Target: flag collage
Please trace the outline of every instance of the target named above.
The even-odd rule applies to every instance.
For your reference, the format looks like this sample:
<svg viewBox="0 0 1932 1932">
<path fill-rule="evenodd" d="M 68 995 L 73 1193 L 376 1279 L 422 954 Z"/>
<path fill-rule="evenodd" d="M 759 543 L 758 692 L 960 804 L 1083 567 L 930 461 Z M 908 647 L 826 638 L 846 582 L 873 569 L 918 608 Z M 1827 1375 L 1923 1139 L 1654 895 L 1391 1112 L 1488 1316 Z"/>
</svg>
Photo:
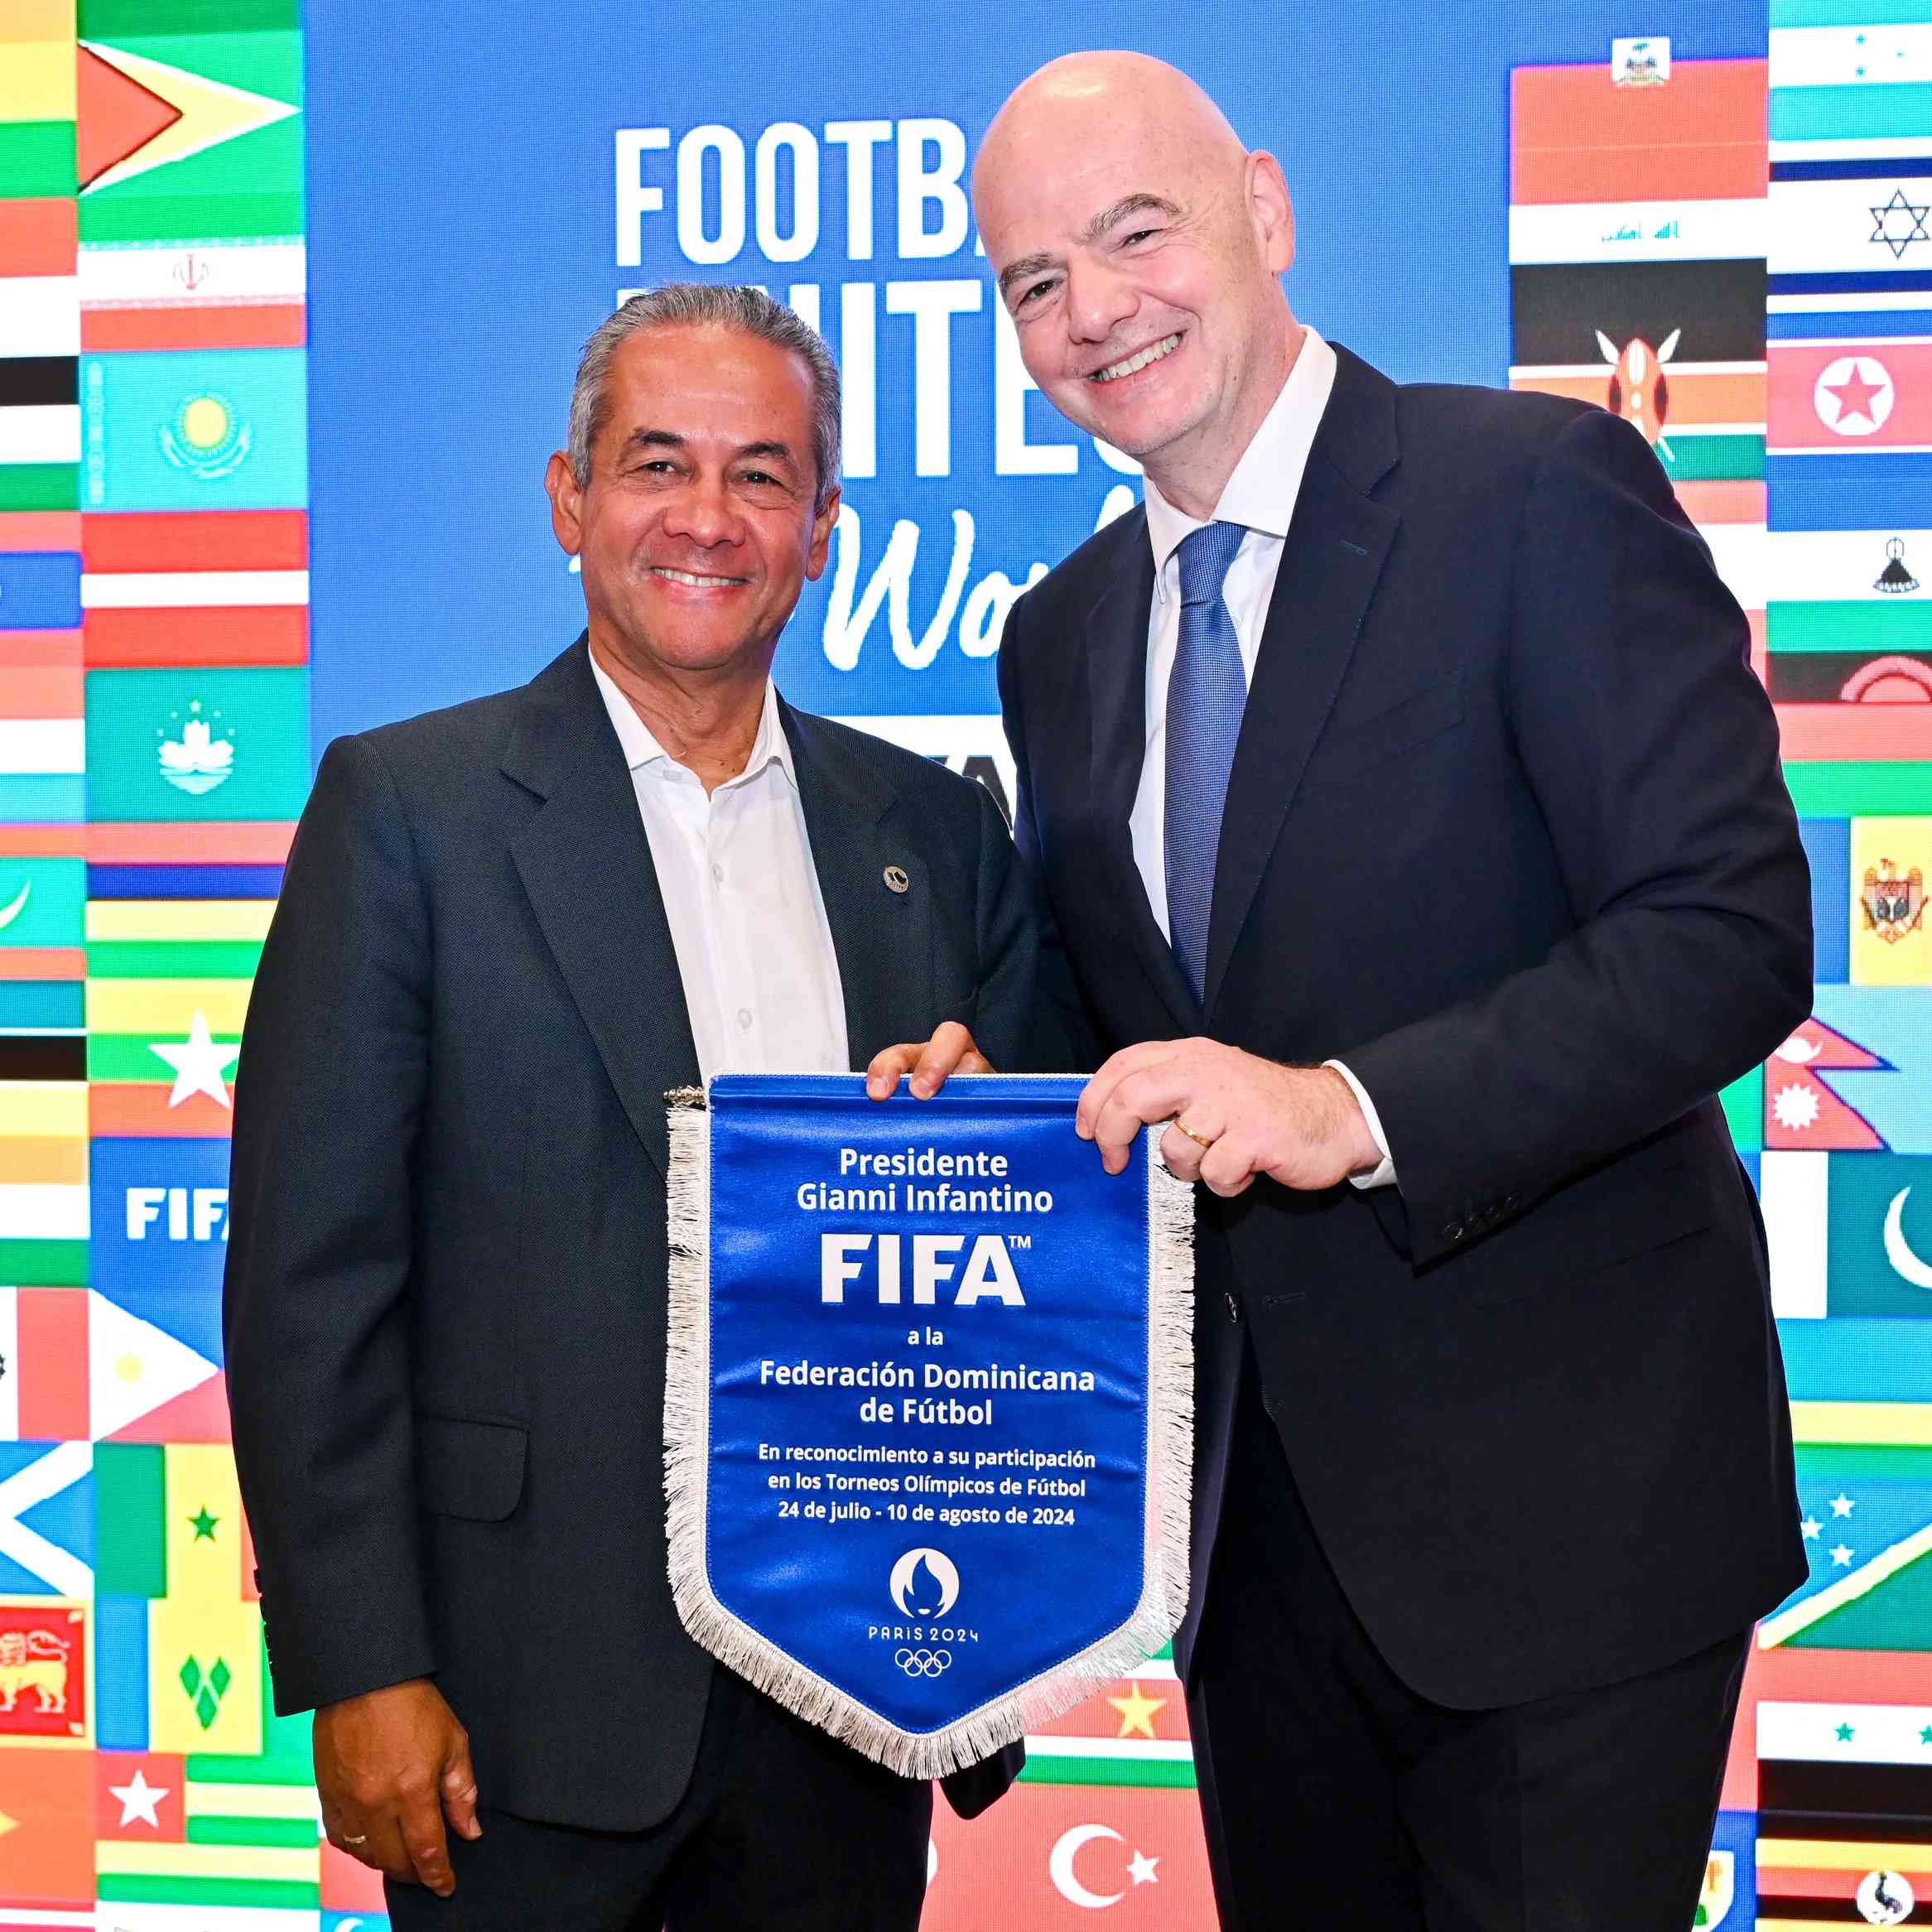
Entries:
<svg viewBox="0 0 1932 1932">
<path fill-rule="evenodd" d="M 1924 894 L 1932 868 L 1932 596 L 1913 566 L 1932 545 L 1932 9 L 1856 0 L 1771 0 L 1768 63 L 1662 60 L 1616 76 L 1600 65 L 1518 70 L 1512 88 L 1512 385 L 1587 397 L 1627 417 L 1649 438 L 1751 622 L 1754 663 L 1772 700 L 1814 879 L 1817 986 L 1813 1018 L 1725 1097 L 1737 1144 L 1761 1191 L 1792 1405 L 1810 1578 L 1758 1631 L 1698 1922 L 1787 1932 L 1824 1923 L 1894 1925 L 1932 1915 L 1932 942 Z"/>
<path fill-rule="evenodd" d="M 1786 773 L 1812 867 L 1818 988 L 1811 1019 L 1724 1100 L 1763 1207 L 1795 1425 L 1809 1581 L 1759 1628 L 1697 1922 L 1790 1932 L 1816 1925 L 1896 1925 L 1932 1913 L 1932 1371 L 1923 1327 L 1932 1299 L 1932 941 L 1924 904 L 1932 862 L 1932 596 L 1912 565 L 1932 541 L 1932 7 L 1852 0 L 1771 0 L 1769 62 L 1669 62 L 1614 78 L 1598 64 L 1515 73 L 1510 224 L 1514 384 L 1599 401 L 1643 429 L 1751 622 L 1753 662 L 1776 709 Z"/>
<path fill-rule="evenodd" d="M 371 1923 L 382 1896 L 370 1874 L 320 1844 L 305 1722 L 272 1718 L 250 1554 L 229 1443 L 219 1322 L 231 1081 L 251 979 L 309 777 L 305 239 L 301 15 L 292 0 L 6 0 L 0 8 L 0 1925 L 159 1928 Z"/>
<path fill-rule="evenodd" d="M 232 1082 L 252 977 L 310 775 L 307 391 L 302 39 L 300 0 L 0 0 L 0 1926 L 146 1932 L 380 1932 L 380 1884 L 320 1840 L 306 1718 L 275 1718 L 228 1431 L 219 1315 Z M 1818 986 L 1814 1017 L 1724 1100 L 1765 1210 L 1793 1409 L 1811 1579 L 1760 1630 L 1696 1924 L 1769 1931 L 1932 1919 L 1932 0 L 1771 0 L 1769 60 L 1676 60 L 1660 41 L 1577 49 L 1576 65 L 1517 69 L 1510 78 L 1510 383 L 1601 403 L 1640 427 L 1750 619 L 1753 662 L 1774 702 L 1814 875 Z M 1164 1655 L 1031 1737 L 1023 1781 L 975 1826 L 936 1809 L 926 1923 L 937 1932 L 1110 1925 L 1207 1932 L 1214 1923 L 1183 1695 Z"/>
</svg>

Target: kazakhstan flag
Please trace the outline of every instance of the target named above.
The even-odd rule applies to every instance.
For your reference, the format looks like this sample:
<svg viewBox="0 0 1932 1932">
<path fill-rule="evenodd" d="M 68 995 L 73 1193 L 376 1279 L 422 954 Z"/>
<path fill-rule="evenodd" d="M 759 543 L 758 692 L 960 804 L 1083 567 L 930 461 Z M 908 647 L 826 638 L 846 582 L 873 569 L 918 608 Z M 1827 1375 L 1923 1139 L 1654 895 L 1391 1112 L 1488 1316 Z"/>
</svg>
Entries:
<svg viewBox="0 0 1932 1932">
<path fill-rule="evenodd" d="M 153 512 L 306 508 L 306 352 L 296 348 L 128 353 L 82 358 L 82 507 L 89 510 Z"/>
</svg>

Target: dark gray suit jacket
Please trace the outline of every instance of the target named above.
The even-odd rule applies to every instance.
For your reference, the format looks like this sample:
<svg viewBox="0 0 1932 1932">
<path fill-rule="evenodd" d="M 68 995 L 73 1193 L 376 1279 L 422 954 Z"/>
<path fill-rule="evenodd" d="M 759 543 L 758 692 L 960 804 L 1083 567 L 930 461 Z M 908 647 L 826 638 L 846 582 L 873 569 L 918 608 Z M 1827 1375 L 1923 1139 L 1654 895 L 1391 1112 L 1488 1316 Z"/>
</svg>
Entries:
<svg viewBox="0 0 1932 1932">
<path fill-rule="evenodd" d="M 676 1806 L 692 1766 L 713 1665 L 681 1627 L 667 1580 L 661 1429 L 666 1342 L 665 1091 L 698 1077 L 678 967 L 631 780 L 580 640 L 526 687 L 334 743 L 320 764 L 253 990 L 237 1077 L 224 1332 L 235 1449 L 256 1544 L 277 1711 L 301 1710 L 418 1675 L 433 1674 L 470 1732 L 480 1786 L 493 1805 L 583 1828 L 642 1829 Z M 841 976 L 853 1066 L 950 1018 L 966 1022 L 996 1066 L 1018 1063 L 1031 998 L 1036 945 L 1012 845 L 989 794 L 923 758 L 782 706 Z M 1011 1781 L 1018 1752 L 947 1781 L 956 1808 L 976 1809 Z M 882 879 L 894 865 L 911 878 L 903 894 Z"/>
</svg>

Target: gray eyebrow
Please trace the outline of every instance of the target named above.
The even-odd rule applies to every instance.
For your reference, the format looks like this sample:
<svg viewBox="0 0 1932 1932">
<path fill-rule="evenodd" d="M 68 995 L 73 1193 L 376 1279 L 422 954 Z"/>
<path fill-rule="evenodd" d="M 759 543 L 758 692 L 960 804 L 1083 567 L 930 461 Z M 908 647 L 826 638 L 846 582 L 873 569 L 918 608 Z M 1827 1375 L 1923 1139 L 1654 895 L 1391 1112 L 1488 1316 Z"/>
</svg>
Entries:
<svg viewBox="0 0 1932 1932">
<path fill-rule="evenodd" d="M 1130 214 L 1153 210 L 1176 218 L 1181 212 L 1178 205 L 1163 197 L 1145 192 L 1139 192 L 1124 197 L 1092 216 L 1080 229 L 1075 239 L 1082 245 L 1091 245 Z M 1031 276 L 1054 266 L 1054 258 L 1042 252 L 1017 259 L 1001 272 L 996 286 L 1004 301 L 1013 282 Z"/>
</svg>

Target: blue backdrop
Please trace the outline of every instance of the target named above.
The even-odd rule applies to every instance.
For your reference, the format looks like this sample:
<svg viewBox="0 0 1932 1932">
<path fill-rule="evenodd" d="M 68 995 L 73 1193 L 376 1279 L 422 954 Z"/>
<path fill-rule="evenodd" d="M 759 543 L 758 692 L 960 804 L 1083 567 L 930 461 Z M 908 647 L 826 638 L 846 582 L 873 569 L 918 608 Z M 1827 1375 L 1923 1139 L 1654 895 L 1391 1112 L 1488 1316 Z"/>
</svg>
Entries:
<svg viewBox="0 0 1932 1932">
<path fill-rule="evenodd" d="M 314 741 L 523 681 L 581 628 L 578 589 L 550 534 L 540 477 L 561 431 L 576 347 L 625 287 L 689 277 L 816 288 L 826 335 L 847 369 L 850 525 L 781 644 L 778 677 L 794 702 L 834 715 L 975 714 L 995 710 L 991 638 L 995 571 L 1016 586 L 1090 532 L 1120 476 L 1035 394 L 1018 401 L 1027 447 L 999 448 L 994 304 L 971 229 L 952 247 L 943 191 L 916 212 L 945 253 L 902 250 L 899 147 L 913 119 L 957 128 L 956 154 L 923 140 L 914 158 L 937 175 L 972 146 L 1005 92 L 1038 62 L 1083 45 L 1130 46 L 1183 65 L 1222 103 L 1245 140 L 1279 154 L 1297 200 L 1302 255 L 1288 285 L 1298 313 L 1400 378 L 1501 383 L 1507 359 L 1508 69 L 1608 56 L 1602 0 L 1442 7 L 1116 5 L 1046 10 L 1002 0 L 965 9 L 793 5 L 610 11 L 571 5 L 494 11 L 488 31 L 453 36 L 441 12 L 339 0 L 309 23 L 311 364 Z M 1762 0 L 1666 0 L 1616 30 L 1671 36 L 1676 59 L 1764 55 Z M 771 137 L 770 240 L 796 248 L 799 208 L 817 210 L 817 241 L 800 260 L 775 262 L 759 244 L 759 141 L 783 122 L 803 137 Z M 895 525 L 916 531 L 895 656 L 892 598 L 865 600 Z M 619 219 L 618 130 L 662 130 L 641 136 L 626 178 L 662 205 Z M 731 161 L 686 138 L 702 127 L 729 128 L 743 150 L 743 196 L 720 193 Z M 852 232 L 849 158 L 870 158 L 872 245 Z M 679 243 L 695 229 L 722 254 L 742 212 L 744 246 L 725 259 L 694 263 Z M 874 356 L 845 340 L 846 303 L 870 316 Z M 915 336 L 924 329 L 925 452 L 919 461 Z M 817 154 L 818 194 L 798 195 L 798 147 Z M 826 128 L 889 123 L 874 146 Z M 850 585 L 841 611 L 834 598 L 842 556 Z M 637 243 L 634 263 L 619 261 L 619 229 Z M 702 163 L 703 208 L 685 192 Z"/>
</svg>

